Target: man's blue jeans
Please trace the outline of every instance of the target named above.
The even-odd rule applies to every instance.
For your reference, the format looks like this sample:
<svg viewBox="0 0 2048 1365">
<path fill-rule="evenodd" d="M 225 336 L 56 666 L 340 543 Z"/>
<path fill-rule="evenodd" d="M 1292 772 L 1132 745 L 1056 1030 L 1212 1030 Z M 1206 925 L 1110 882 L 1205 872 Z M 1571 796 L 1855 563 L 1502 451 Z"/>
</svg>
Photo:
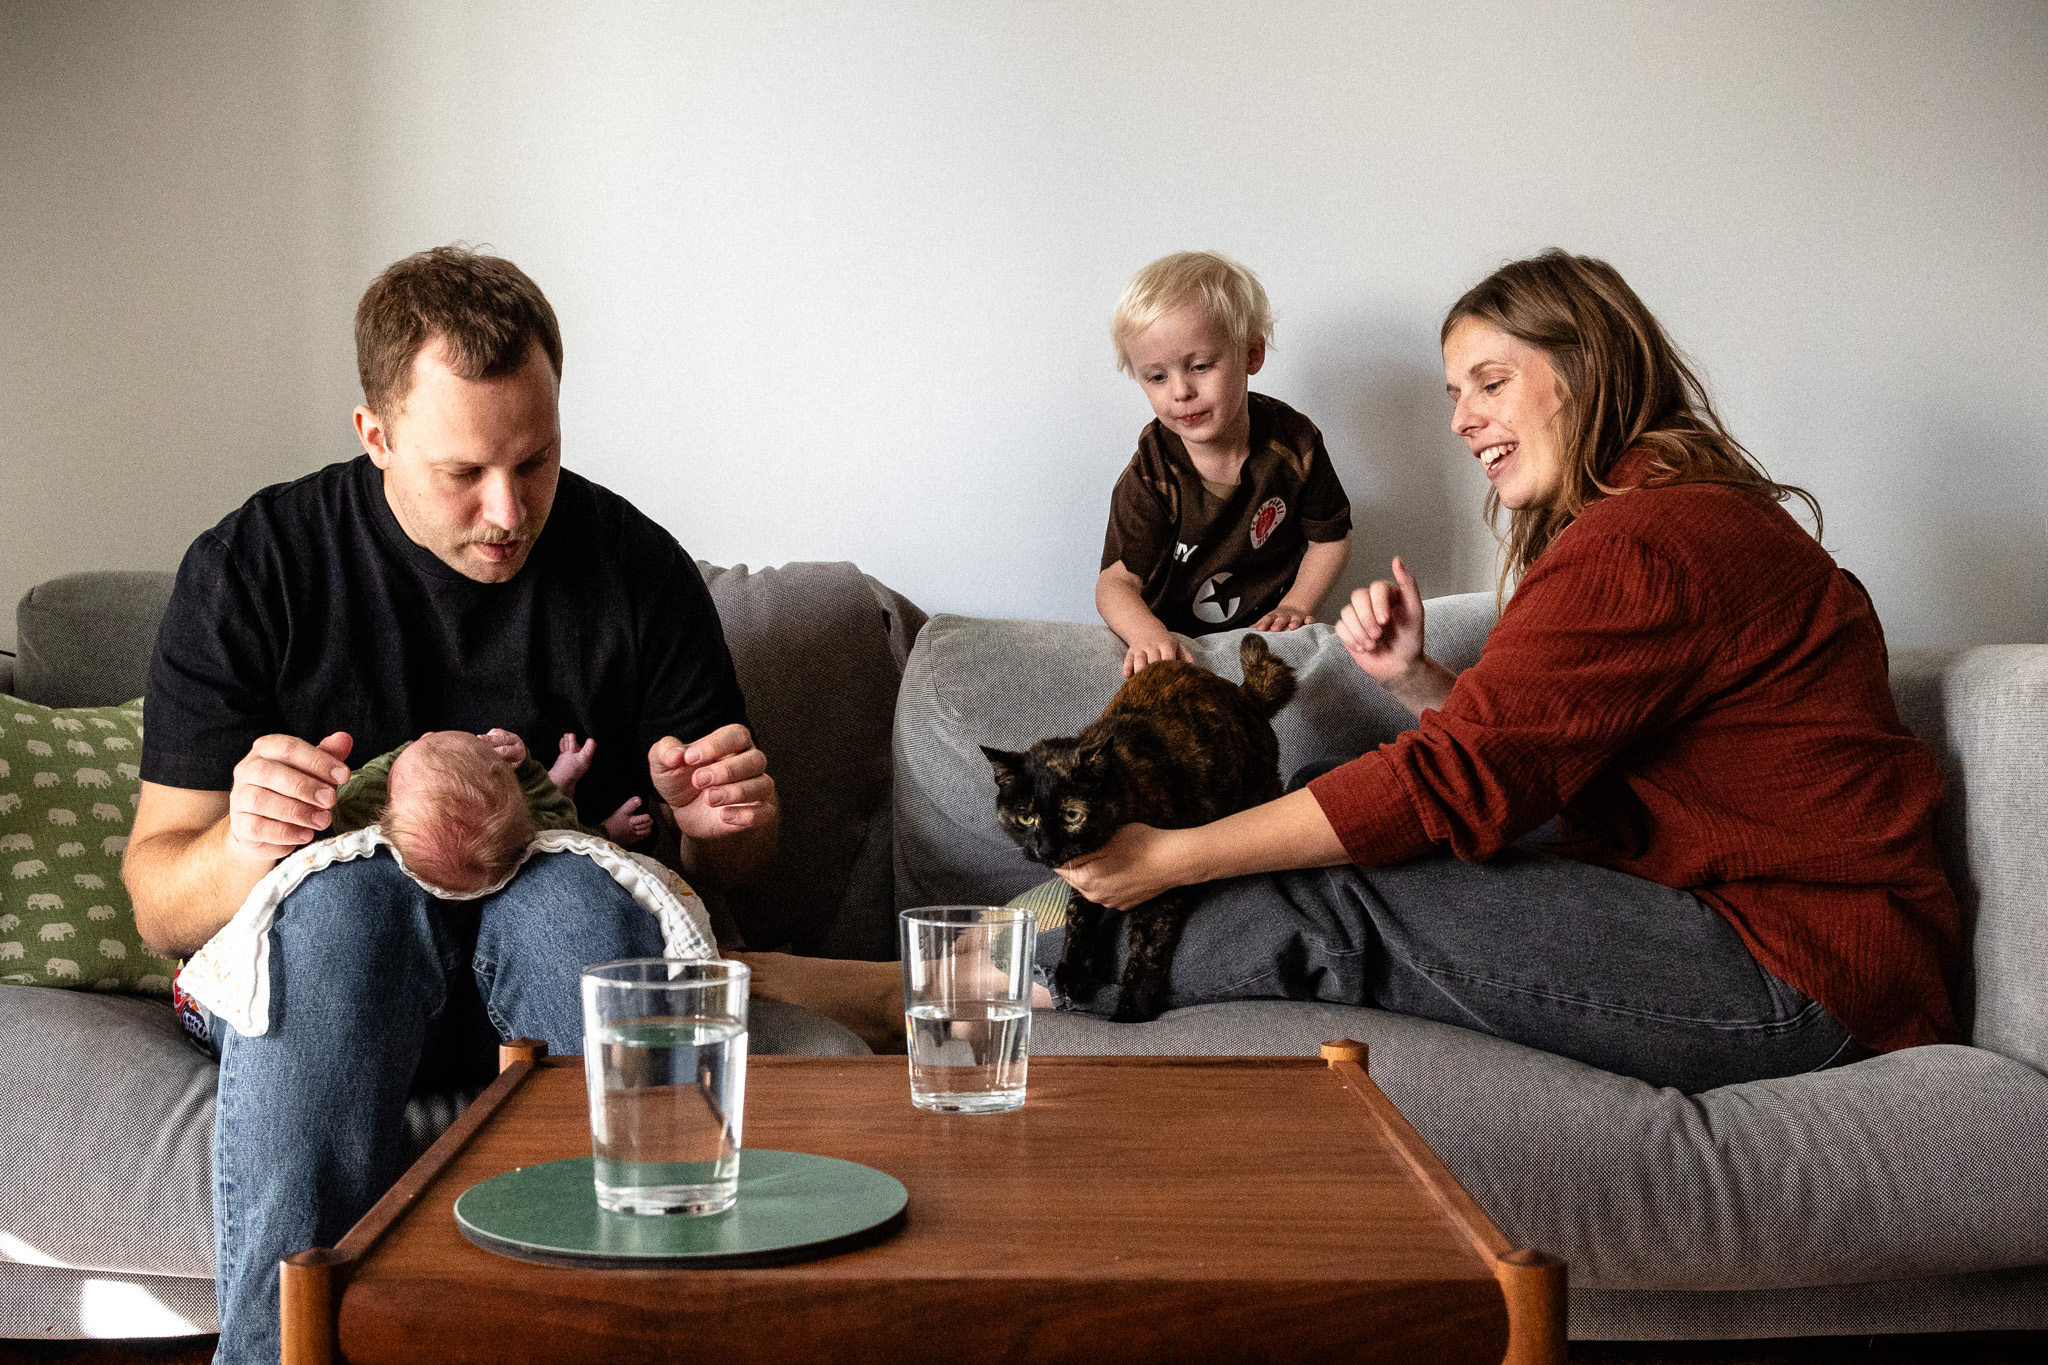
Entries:
<svg viewBox="0 0 2048 1365">
<path fill-rule="evenodd" d="M 279 1357 L 278 1260 L 300 1249 L 334 1245 L 397 1177 L 407 1099 L 422 1068 L 437 1078 L 487 1078 L 495 1064 L 488 1035 L 541 1038 L 558 1055 L 582 1052 L 578 971 L 584 965 L 663 952 L 658 922 L 596 864 L 572 853 L 535 856 L 504 891 L 475 902 L 443 902 L 427 895 L 386 855 L 333 865 L 305 881 L 281 906 L 270 935 L 271 1013 L 268 1033 L 247 1039 L 215 1019 L 212 1038 L 221 1055 L 214 1139 L 214 1223 L 221 1365 L 275 1362 Z M 474 996 L 459 973 L 474 972 Z M 479 997 L 488 1029 L 473 1009 Z"/>
</svg>

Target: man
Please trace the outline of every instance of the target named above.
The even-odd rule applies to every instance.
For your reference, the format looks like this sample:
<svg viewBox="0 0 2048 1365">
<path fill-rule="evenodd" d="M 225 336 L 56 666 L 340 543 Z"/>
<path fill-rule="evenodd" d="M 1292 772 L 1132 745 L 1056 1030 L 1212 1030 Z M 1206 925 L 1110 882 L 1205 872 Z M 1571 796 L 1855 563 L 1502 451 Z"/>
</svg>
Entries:
<svg viewBox="0 0 2048 1365">
<path fill-rule="evenodd" d="M 753 739 L 715 610 L 691 559 L 666 532 L 615 495 L 561 468 L 557 395 L 563 354 L 556 317 L 537 287 L 510 261 L 441 247 L 396 263 L 364 293 L 355 324 L 364 400 L 353 415 L 364 456 L 260 493 L 193 544 L 181 567 L 150 671 L 141 799 L 124 870 L 142 936 L 161 952 L 189 954 L 221 928 L 277 860 L 323 835 L 351 754 L 378 755 L 428 730 L 506 728 L 547 753 L 564 733 L 596 738 L 593 764 L 576 791 L 587 820 L 636 795 L 664 816 L 657 854 L 711 889 L 746 879 L 773 852 L 779 813 L 774 782 Z M 661 953 L 658 922 L 587 858 L 537 856 L 497 895 L 463 904 L 432 899 L 383 855 L 317 872 L 286 900 L 271 932 L 272 1028 L 250 1039 L 213 1020 L 209 1035 L 221 1058 L 214 1150 L 214 1210 L 222 1363 L 277 1359 L 277 1259 L 337 1240 L 396 1177 L 408 1091 L 487 1074 L 492 1036 L 538 1036 L 559 1054 L 581 1052 L 577 972 L 584 964 Z"/>
</svg>

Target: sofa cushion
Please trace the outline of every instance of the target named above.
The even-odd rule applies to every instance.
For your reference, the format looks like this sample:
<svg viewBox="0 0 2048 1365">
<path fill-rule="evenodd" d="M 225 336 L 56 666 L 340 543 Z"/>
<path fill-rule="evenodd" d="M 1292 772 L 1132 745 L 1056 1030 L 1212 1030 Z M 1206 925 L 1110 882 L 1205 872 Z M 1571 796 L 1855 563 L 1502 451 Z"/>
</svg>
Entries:
<svg viewBox="0 0 2048 1365">
<path fill-rule="evenodd" d="M 1103 625 L 975 619 L 941 614 L 925 626 L 905 670 L 894 735 L 897 906 L 1002 902 L 1044 879 L 1044 870 L 1028 862 L 996 824 L 991 769 L 979 745 L 1021 750 L 1042 737 L 1073 734 L 1100 714 L 1120 685 L 1121 642 Z M 1329 626 L 1317 625 L 1264 637 L 1275 654 L 1297 670 L 1298 694 L 1275 718 L 1283 777 L 1316 758 L 1354 756 L 1392 738 L 1413 719 L 1353 663 Z M 1457 670 L 1474 661 L 1495 616 L 1491 593 L 1430 600 L 1425 615 L 1428 653 Z M 1225 677 L 1241 677 L 1237 655 L 1243 631 L 1231 631 L 1190 641 L 1196 660 Z"/>
<path fill-rule="evenodd" d="M 171 961 L 153 955 L 137 932 L 120 868 L 140 784 L 137 766 L 142 728 L 139 701 L 122 707 L 52 708 L 12 698 L 0 700 L 0 870 L 0 978 L 12 984 L 130 991 L 168 996 Z"/>
<path fill-rule="evenodd" d="M 105 571 L 73 574 L 49 580 L 30 589 L 17 604 L 17 658 L 12 689 L 18 696 L 52 706 L 103 706 L 143 694 L 157 627 L 169 601 L 174 575 L 155 571 Z"/>
<path fill-rule="evenodd" d="M 7 1210 L 0 1260 L 147 1274 L 212 1277 L 210 1151 L 216 1065 L 188 1041 L 168 1005 L 140 998 L 39 990 L 0 985 L 0 1038 L 7 1039 L 6 1085 L 0 1085 L 0 1202 Z"/>
<path fill-rule="evenodd" d="M 1032 1047 L 1036 1054 L 1313 1055 L 1322 1041 L 1347 1035 L 1368 1043 L 1373 1077 L 1511 1240 L 1564 1257 L 1575 1288 L 1725 1290 L 1847 1284 L 2048 1264 L 2048 1168 L 2040 1160 L 2043 1125 L 2048 1122 L 2048 1079 L 2011 1058 L 1972 1047 L 1913 1048 L 1831 1071 L 1738 1085 L 1689 1096 L 1449 1025 L 1361 1008 L 1279 1001 L 1247 1001 L 1192 1007 L 1144 1024 L 1116 1025 L 1085 1015 L 1040 1010 L 1034 1017 Z"/>
</svg>

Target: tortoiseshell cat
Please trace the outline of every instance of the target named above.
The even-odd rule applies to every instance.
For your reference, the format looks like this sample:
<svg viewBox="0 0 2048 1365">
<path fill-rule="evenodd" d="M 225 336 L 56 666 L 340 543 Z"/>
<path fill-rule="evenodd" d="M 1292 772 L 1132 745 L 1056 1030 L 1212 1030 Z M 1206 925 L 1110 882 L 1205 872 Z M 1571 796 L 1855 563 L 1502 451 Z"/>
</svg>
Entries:
<svg viewBox="0 0 2048 1365">
<path fill-rule="evenodd" d="M 982 747 L 998 782 L 997 811 L 1002 827 L 1033 861 L 1054 868 L 1102 847 L 1118 827 L 1134 821 L 1165 829 L 1198 826 L 1281 795 L 1278 744 L 1269 721 L 1296 691 L 1293 670 L 1271 654 L 1263 638 L 1247 632 L 1239 649 L 1245 682 L 1237 686 L 1193 664 L 1176 661 L 1152 664 L 1126 682 L 1101 716 L 1073 738 L 1041 739 L 1023 754 Z M 1155 1019 L 1165 1003 L 1170 958 L 1186 916 L 1187 894 L 1178 888 L 1128 911 L 1129 954 L 1114 1019 L 1125 1022 Z M 1054 981 L 1068 995 L 1088 992 L 1080 959 L 1105 908 L 1069 893 L 1069 928 Z"/>
</svg>

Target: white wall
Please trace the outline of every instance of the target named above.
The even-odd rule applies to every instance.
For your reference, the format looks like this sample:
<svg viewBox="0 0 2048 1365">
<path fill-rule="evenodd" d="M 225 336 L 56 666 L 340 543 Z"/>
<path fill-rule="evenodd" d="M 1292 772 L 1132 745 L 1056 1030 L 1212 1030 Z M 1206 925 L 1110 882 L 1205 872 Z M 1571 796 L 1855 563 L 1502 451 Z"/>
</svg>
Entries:
<svg viewBox="0 0 2048 1365">
<path fill-rule="evenodd" d="M 1105 319 L 1126 276 L 1169 249 L 1218 247 L 1260 271 L 1280 316 L 1276 350 L 1258 383 L 1322 425 L 1357 514 L 1355 582 L 1400 550 L 1433 593 L 1491 585 L 1492 546 L 1477 517 L 1484 482 L 1448 432 L 1434 332 L 1446 304 L 1500 261 L 1554 244 L 1612 259 L 1710 376 L 1727 419 L 1773 473 L 1820 495 L 1831 548 L 1871 586 L 1895 644 L 2048 639 L 2048 4 L 1438 4 L 824 4 L 96 3 L 0 3 L 0 605 L 48 575 L 92 567 L 173 567 L 189 540 L 256 488 L 353 454 L 351 309 L 364 283 L 402 253 L 458 238 L 494 245 L 542 283 L 565 323 L 568 464 L 633 497 L 699 555 L 722 562 L 852 558 L 932 611 L 1088 619 L 1108 490 L 1149 411 L 1110 360 Z"/>
</svg>

